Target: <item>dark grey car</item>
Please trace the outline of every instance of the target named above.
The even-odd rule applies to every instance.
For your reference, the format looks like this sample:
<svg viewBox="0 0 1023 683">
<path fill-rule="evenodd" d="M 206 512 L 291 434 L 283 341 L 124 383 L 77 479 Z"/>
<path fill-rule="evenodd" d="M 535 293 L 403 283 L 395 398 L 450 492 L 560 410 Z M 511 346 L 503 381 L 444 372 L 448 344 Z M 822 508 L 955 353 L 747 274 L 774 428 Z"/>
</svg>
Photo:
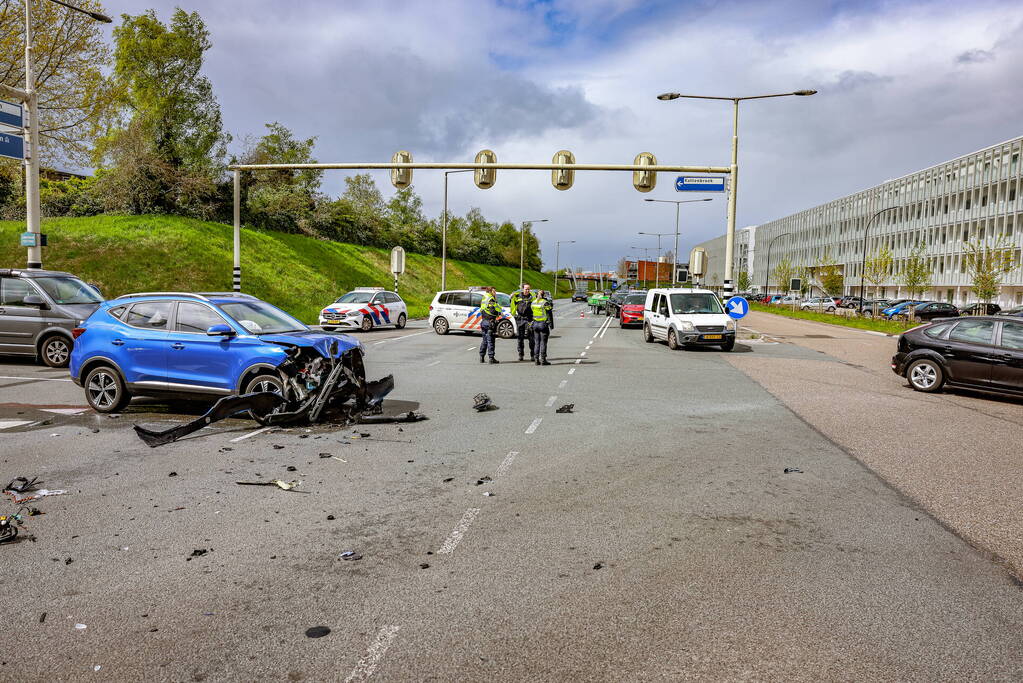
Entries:
<svg viewBox="0 0 1023 683">
<path fill-rule="evenodd" d="M 32 356 L 52 367 L 64 367 L 68 365 L 74 337 L 72 330 L 95 311 L 103 299 L 98 290 L 69 273 L 41 270 L 0 269 L 0 354 L 9 355 Z"/>
</svg>

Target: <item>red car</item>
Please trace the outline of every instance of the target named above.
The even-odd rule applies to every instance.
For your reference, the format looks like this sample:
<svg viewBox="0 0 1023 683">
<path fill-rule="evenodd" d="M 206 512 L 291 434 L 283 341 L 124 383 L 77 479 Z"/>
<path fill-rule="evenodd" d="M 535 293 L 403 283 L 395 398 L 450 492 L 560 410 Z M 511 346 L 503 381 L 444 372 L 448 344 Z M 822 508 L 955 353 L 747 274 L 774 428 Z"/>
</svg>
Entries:
<svg viewBox="0 0 1023 683">
<path fill-rule="evenodd" d="M 643 313 L 646 296 L 645 292 L 640 293 L 630 293 L 623 301 L 620 307 L 620 327 L 624 328 L 628 325 L 642 325 L 644 317 Z"/>
</svg>

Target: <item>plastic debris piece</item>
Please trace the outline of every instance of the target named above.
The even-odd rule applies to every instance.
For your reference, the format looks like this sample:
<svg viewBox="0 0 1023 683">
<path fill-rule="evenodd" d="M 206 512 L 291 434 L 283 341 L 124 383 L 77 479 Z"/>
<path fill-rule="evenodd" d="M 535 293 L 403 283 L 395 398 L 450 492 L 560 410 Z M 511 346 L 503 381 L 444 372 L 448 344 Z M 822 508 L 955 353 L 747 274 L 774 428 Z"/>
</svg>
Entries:
<svg viewBox="0 0 1023 683">
<path fill-rule="evenodd" d="M 323 637 L 331 633 L 331 628 L 324 626 L 316 626 L 310 628 L 305 631 L 305 635 L 310 638 L 318 638 Z"/>
<path fill-rule="evenodd" d="M 23 493 L 31 490 L 38 482 L 38 477 L 34 477 L 31 479 L 24 477 L 15 477 L 3 490 L 19 493 Z"/>
<path fill-rule="evenodd" d="M 487 491 L 483 493 L 484 496 L 491 497 L 495 495 L 494 493 Z"/>
<path fill-rule="evenodd" d="M 442 480 L 443 483 L 447 483 L 453 481 L 453 477 L 449 477 Z"/>
<path fill-rule="evenodd" d="M 354 561 L 361 560 L 363 556 L 355 551 L 345 551 L 340 554 L 339 558 L 345 561 Z"/>
<path fill-rule="evenodd" d="M 484 476 L 477 480 L 476 484 L 474 485 L 479 486 L 485 483 L 492 481 L 492 480 L 488 475 L 484 475 Z"/>
<path fill-rule="evenodd" d="M 422 569 L 426 569 L 430 567 L 430 565 L 431 564 L 423 562 L 425 563 L 420 563 L 419 566 Z"/>
<path fill-rule="evenodd" d="M 87 629 L 87 625 L 86 624 L 76 623 L 74 627 L 74 628 L 79 630 L 83 630 Z"/>
<path fill-rule="evenodd" d="M 494 406 L 490 397 L 484 393 L 478 393 L 473 398 L 474 402 L 473 407 L 476 411 L 481 412 L 492 409 Z"/>
<path fill-rule="evenodd" d="M 335 457 L 330 453 L 326 452 L 322 452 L 320 453 L 319 454 L 319 458 L 323 459 Z"/>
<path fill-rule="evenodd" d="M 10 496 L 15 503 L 21 503 L 42 498 L 48 496 L 61 495 L 67 493 L 67 490 L 55 489 L 40 489 L 27 492 L 24 496 L 20 496 L 13 492 L 9 491 L 5 491 L 6 494 Z"/>
<path fill-rule="evenodd" d="M 207 554 L 210 551 L 207 549 L 194 549 L 190 556 L 187 558 L 189 559 L 197 557 L 201 557 Z"/>
<path fill-rule="evenodd" d="M 572 413 L 574 408 L 574 402 L 569 404 L 565 404 L 560 407 L 556 409 L 556 413 Z"/>
<path fill-rule="evenodd" d="M 335 520 L 335 516 L 333 515 L 327 515 L 326 519 L 329 521 L 333 521 Z"/>
<path fill-rule="evenodd" d="M 45 622 L 47 616 L 47 612 L 42 612 L 39 618 L 39 623 L 41 624 Z"/>
<path fill-rule="evenodd" d="M 179 474 L 175 471 L 173 471 L 168 474 L 168 477 L 177 477 L 178 475 Z"/>
<path fill-rule="evenodd" d="M 261 486 L 276 486 L 281 489 L 287 491 L 291 491 L 300 485 L 301 481 L 286 482 L 279 479 L 275 479 L 270 481 L 236 481 L 236 484 L 240 485 Z"/>
<path fill-rule="evenodd" d="M 286 471 L 293 472 L 297 471 L 297 468 L 294 466 L 287 466 Z"/>
<path fill-rule="evenodd" d="M 604 567 L 604 565 L 602 563 L 598 562 L 594 564 L 593 568 L 594 570 L 598 570 Z"/>
<path fill-rule="evenodd" d="M 791 467 L 788 467 L 784 468 L 783 473 L 787 474 L 792 473 L 803 473 L 802 469 Z"/>
<path fill-rule="evenodd" d="M 285 446 L 278 444 L 273 444 L 272 447 L 276 450 L 284 449 L 286 447 Z"/>
</svg>

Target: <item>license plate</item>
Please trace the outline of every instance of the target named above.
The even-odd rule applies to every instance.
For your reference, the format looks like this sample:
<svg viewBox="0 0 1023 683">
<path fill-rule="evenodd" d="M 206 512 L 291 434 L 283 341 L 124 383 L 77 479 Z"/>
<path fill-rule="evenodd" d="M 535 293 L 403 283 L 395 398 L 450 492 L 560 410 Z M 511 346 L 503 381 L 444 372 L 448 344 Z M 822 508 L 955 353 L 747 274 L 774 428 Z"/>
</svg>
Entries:
<svg viewBox="0 0 1023 683">
<path fill-rule="evenodd" d="M 717 334 L 713 334 L 709 335 L 703 335 L 702 339 L 709 340 L 718 340 L 723 338 L 723 335 Z"/>
</svg>

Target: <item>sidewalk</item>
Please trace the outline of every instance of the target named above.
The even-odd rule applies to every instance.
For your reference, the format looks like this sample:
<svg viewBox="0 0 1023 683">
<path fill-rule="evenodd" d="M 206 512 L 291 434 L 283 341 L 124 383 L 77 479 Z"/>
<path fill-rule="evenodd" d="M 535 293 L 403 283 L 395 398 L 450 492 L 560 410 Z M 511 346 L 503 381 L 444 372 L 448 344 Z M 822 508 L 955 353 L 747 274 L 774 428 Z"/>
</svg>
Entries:
<svg viewBox="0 0 1023 683">
<path fill-rule="evenodd" d="M 1002 559 L 1017 576 L 1023 578 L 1023 509 L 1018 502 L 1023 485 L 1023 401 L 967 392 L 928 394 L 912 391 L 904 379 L 892 373 L 888 364 L 897 344 L 895 338 L 864 331 L 754 312 L 742 321 L 744 327 L 763 335 L 765 340 L 791 344 L 821 352 L 820 361 L 774 357 L 769 353 L 729 354 L 726 359 L 787 405 L 790 409 L 975 546 Z"/>
</svg>

